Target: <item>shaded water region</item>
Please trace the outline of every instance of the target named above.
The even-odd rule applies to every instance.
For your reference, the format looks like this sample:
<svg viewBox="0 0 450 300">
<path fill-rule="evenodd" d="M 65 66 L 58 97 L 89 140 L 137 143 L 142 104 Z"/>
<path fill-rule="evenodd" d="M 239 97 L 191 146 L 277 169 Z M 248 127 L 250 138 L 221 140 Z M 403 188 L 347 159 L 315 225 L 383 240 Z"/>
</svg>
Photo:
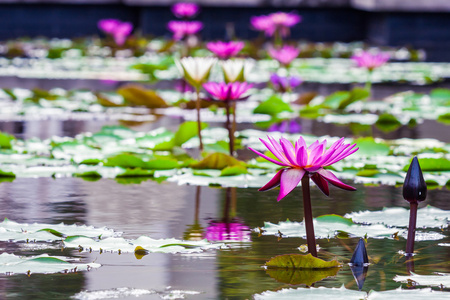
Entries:
<svg viewBox="0 0 450 300">
<path fill-rule="evenodd" d="M 85 224 L 98 227 L 107 226 L 117 231 L 122 231 L 125 238 L 135 238 L 145 235 L 155 238 L 185 238 L 192 234 L 193 225 L 197 223 L 195 233 L 204 232 L 213 221 L 220 222 L 225 218 L 252 228 L 263 226 L 265 221 L 277 223 L 284 220 L 301 221 L 303 209 L 299 188 L 277 204 L 276 199 L 277 191 L 259 192 L 255 189 L 236 189 L 235 198 L 226 200 L 226 189 L 207 187 L 181 186 L 166 182 L 159 184 L 150 180 L 137 185 L 122 185 L 112 180 L 102 179 L 96 182 L 90 182 L 77 178 L 52 179 L 48 178 L 30 179 L 20 178 L 11 183 L 5 182 L 0 185 L 0 217 L 7 217 L 18 222 Z M 102 264 L 101 268 L 86 272 L 43 275 L 39 274 L 0 276 L 0 299 L 67 299 L 79 292 L 130 288 L 141 289 L 154 292 L 140 297 L 129 296 L 122 299 L 159 299 L 178 290 L 197 292 L 201 294 L 186 295 L 186 299 L 247 299 L 256 293 L 288 287 L 269 276 L 261 266 L 273 256 L 288 253 L 300 253 L 297 248 L 307 241 L 300 238 L 284 238 L 279 241 L 276 236 L 260 236 L 253 231 L 250 235 L 251 242 L 237 242 L 233 248 L 196 254 L 174 254 L 152 253 L 138 260 L 132 253 L 79 253 L 76 249 L 28 250 L 33 244 L 19 243 L 0 243 L 0 250 L 11 253 L 33 255 L 44 252 L 53 255 L 64 255 L 82 258 L 84 262 L 96 262 Z M 407 203 L 403 200 L 401 187 L 373 187 L 357 185 L 358 190 L 352 193 L 332 188 L 330 199 L 323 195 L 316 187 L 312 187 L 313 211 L 314 216 L 333 213 L 343 215 L 350 212 L 364 210 L 379 210 L 385 207 L 406 207 Z M 405 239 L 368 239 L 367 248 L 371 263 L 363 290 L 388 290 L 408 286 L 391 280 L 394 276 L 407 274 L 404 258 L 397 252 L 405 248 Z M 339 287 L 343 284 L 350 289 L 358 289 L 350 269 L 347 264 L 359 238 L 333 239 L 318 240 L 321 250 L 318 255 L 325 259 L 336 258 L 344 264 L 335 277 L 331 277 L 319 282 L 314 286 Z M 416 249 L 419 253 L 415 263 L 415 272 L 426 275 L 436 272 L 450 273 L 450 254 L 447 248 L 436 244 L 450 242 L 449 228 L 441 232 L 446 236 L 443 240 L 416 242 Z M 420 206 L 429 205 L 450 211 L 449 189 L 429 190 L 428 199 Z"/>
</svg>

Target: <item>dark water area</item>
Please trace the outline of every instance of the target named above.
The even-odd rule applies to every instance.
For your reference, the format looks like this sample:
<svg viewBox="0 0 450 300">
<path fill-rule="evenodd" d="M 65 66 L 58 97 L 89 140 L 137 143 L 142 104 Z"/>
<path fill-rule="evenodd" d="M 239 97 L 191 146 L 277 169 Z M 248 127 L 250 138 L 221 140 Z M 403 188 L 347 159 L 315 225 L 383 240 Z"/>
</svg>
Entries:
<svg viewBox="0 0 450 300">
<path fill-rule="evenodd" d="M 204 233 L 212 221 L 221 222 L 228 213 L 233 216 L 231 220 L 252 228 L 262 227 L 265 221 L 277 223 L 284 220 L 303 221 L 303 207 L 299 188 L 277 204 L 276 199 L 277 191 L 262 193 L 254 189 L 237 189 L 231 204 L 227 202 L 227 193 L 225 189 L 208 187 L 182 186 L 166 182 L 160 184 L 150 180 L 137 185 L 122 185 L 112 180 L 103 179 L 96 182 L 90 182 L 75 178 L 52 179 L 48 178 L 33 179 L 16 179 L 13 183 L 0 183 L 0 217 L 23 223 L 48 223 L 85 224 L 100 227 L 106 226 L 123 233 L 123 237 L 133 239 L 143 235 L 155 238 L 184 238 L 194 223 L 199 225 L 199 231 Z M 0 299 L 67 299 L 84 290 L 94 291 L 127 288 L 151 290 L 160 294 L 142 296 L 136 299 L 159 299 L 168 291 L 179 290 L 201 292 L 196 295 L 187 295 L 186 299 L 249 299 L 254 294 L 269 290 L 277 290 L 291 285 L 275 281 L 262 267 L 267 260 L 276 255 L 301 252 L 296 248 L 307 242 L 301 238 L 284 238 L 280 240 L 275 236 L 259 236 L 255 231 L 250 234 L 251 241 L 238 243 L 231 249 L 209 251 L 195 255 L 152 253 L 138 260 L 132 253 L 80 253 L 74 249 L 29 251 L 23 243 L 0 243 L 0 250 L 19 255 L 35 255 L 42 252 L 79 258 L 86 262 L 99 262 L 102 267 L 90 271 L 66 274 L 43 274 L 0 276 Z M 333 213 L 343 215 L 349 212 L 364 210 L 379 210 L 385 207 L 407 207 L 407 202 L 403 200 L 401 187 L 373 187 L 356 185 L 358 190 L 352 193 L 333 188 L 328 199 L 316 187 L 312 187 L 313 212 L 314 216 Z M 371 263 L 369 267 L 363 291 L 375 290 L 382 291 L 408 286 L 391 280 L 396 275 L 407 275 L 405 259 L 397 252 L 405 248 L 405 239 L 368 239 L 367 248 Z M 320 246 L 319 257 L 329 260 L 336 258 L 344 264 L 335 276 L 319 281 L 314 287 L 344 287 L 358 290 L 350 268 L 347 264 L 359 239 L 355 238 L 341 239 L 333 238 L 316 240 Z M 418 274 L 427 275 L 437 272 L 450 273 L 448 248 L 436 245 L 450 241 L 449 229 L 441 231 L 447 238 L 437 241 L 425 241 L 415 242 L 418 253 L 415 269 Z M 429 190 L 427 201 L 419 206 L 431 205 L 444 210 L 450 210 L 449 191 L 445 189 Z M 130 296 L 122 299 L 135 299 Z"/>
</svg>

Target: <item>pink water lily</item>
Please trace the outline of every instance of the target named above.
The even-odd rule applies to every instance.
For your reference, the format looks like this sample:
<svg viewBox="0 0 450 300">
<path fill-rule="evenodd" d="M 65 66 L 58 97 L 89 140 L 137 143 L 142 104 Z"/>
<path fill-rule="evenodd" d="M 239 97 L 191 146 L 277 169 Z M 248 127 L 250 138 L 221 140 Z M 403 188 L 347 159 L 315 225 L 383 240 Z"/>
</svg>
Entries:
<svg viewBox="0 0 450 300">
<path fill-rule="evenodd" d="M 178 21 L 172 20 L 174 21 L 169 21 L 168 25 L 167 25 L 169 30 L 173 33 L 173 38 L 176 40 L 180 40 L 184 38 L 186 36 L 195 34 L 199 32 L 203 27 L 203 26 L 202 22 L 198 21 Z"/>
<path fill-rule="evenodd" d="M 364 51 L 360 53 L 352 56 L 351 58 L 357 63 L 358 67 L 366 68 L 370 71 L 383 65 L 388 61 L 390 57 L 389 53 L 381 52 L 377 53 L 373 53 L 366 51 Z"/>
<path fill-rule="evenodd" d="M 301 18 L 298 14 L 294 13 L 277 12 L 268 15 L 256 16 L 252 17 L 250 21 L 252 26 L 256 30 L 264 32 L 266 36 L 273 36 L 277 31 L 281 36 L 285 37 L 289 35 L 289 28 L 301 22 Z"/>
<path fill-rule="evenodd" d="M 294 59 L 297 58 L 301 50 L 297 48 L 292 46 L 287 45 L 278 49 L 276 48 L 270 48 L 268 52 L 270 56 L 284 66 L 287 67 L 291 64 Z"/>
<path fill-rule="evenodd" d="M 344 138 L 342 138 L 332 144 L 330 148 L 326 149 L 326 140 L 320 142 L 316 141 L 308 147 L 303 137 L 300 137 L 294 147 L 289 140 L 282 138 L 277 142 L 273 137 L 268 136 L 269 142 L 259 139 L 278 160 L 269 157 L 249 147 L 249 149 L 267 160 L 280 166 L 286 167 L 276 173 L 276 175 L 265 185 L 258 190 L 265 191 L 280 186 L 280 192 L 277 199 L 279 201 L 291 192 L 297 186 L 304 176 L 309 176 L 324 194 L 329 195 L 329 191 L 328 182 L 340 188 L 352 191 L 357 189 L 340 181 L 331 171 L 324 169 L 324 167 L 329 166 L 339 161 L 357 151 L 356 144 L 351 145 L 344 143 Z"/>
<path fill-rule="evenodd" d="M 219 101 L 230 101 L 243 100 L 249 97 L 243 95 L 254 85 L 244 82 L 232 82 L 228 83 L 220 82 L 222 83 L 214 82 L 209 82 L 204 84 L 203 85 L 204 89 L 215 99 Z"/>
<path fill-rule="evenodd" d="M 216 42 L 208 42 L 206 45 L 207 49 L 214 53 L 216 56 L 222 59 L 227 59 L 234 56 L 240 52 L 244 46 L 244 42 L 238 41 L 230 41 L 228 42 L 218 41 Z"/>
<path fill-rule="evenodd" d="M 129 22 L 123 22 L 119 20 L 115 19 L 103 19 L 98 22 L 98 26 L 100 30 L 101 30 L 105 33 L 112 36 L 113 37 L 115 42 L 118 46 L 122 46 L 125 42 L 127 38 L 131 33 L 133 29 L 133 25 Z"/>
<path fill-rule="evenodd" d="M 197 4 L 193 3 L 181 2 L 182 3 L 177 3 L 173 5 L 171 9 L 173 14 L 177 17 L 180 18 L 190 18 L 197 14 L 199 10 L 199 6 Z"/>
</svg>

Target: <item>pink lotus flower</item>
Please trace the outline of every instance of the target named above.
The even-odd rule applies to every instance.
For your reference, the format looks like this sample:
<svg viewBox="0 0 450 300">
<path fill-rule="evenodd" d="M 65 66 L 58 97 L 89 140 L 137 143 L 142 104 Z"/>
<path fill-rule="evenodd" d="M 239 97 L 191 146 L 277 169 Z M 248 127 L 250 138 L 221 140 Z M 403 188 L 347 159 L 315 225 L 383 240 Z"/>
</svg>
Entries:
<svg viewBox="0 0 450 300">
<path fill-rule="evenodd" d="M 274 48 L 270 48 L 268 52 L 270 56 L 274 59 L 275 59 L 281 64 L 286 67 L 288 67 L 295 58 L 297 58 L 301 50 L 297 48 L 292 46 L 282 46 L 284 47 L 278 49 Z"/>
<path fill-rule="evenodd" d="M 173 14 L 177 17 L 180 18 L 190 18 L 197 14 L 199 10 L 199 6 L 197 4 L 193 3 L 189 3 L 181 2 L 183 3 L 178 3 L 173 5 L 171 9 Z"/>
<path fill-rule="evenodd" d="M 275 31 L 274 25 L 270 17 L 268 16 L 263 15 L 261 16 L 255 16 L 251 17 L 250 22 L 253 28 L 256 30 L 265 32 L 266 36 L 270 36 L 273 35 L 274 29 Z"/>
<path fill-rule="evenodd" d="M 332 144 L 330 148 L 325 151 L 327 140 L 320 142 L 318 140 L 308 147 L 307 146 L 303 137 L 299 138 L 294 147 L 291 142 L 284 138 L 281 138 L 279 143 L 273 138 L 268 136 L 269 142 L 259 139 L 278 160 L 273 159 L 251 148 L 248 148 L 260 156 L 271 162 L 281 166 L 286 167 L 277 172 L 275 176 L 265 185 L 258 190 L 261 191 L 267 191 L 280 185 L 280 192 L 276 200 L 279 201 L 291 192 L 297 186 L 304 176 L 309 176 L 324 194 L 328 196 L 329 192 L 328 182 L 340 188 L 351 191 L 356 190 L 354 187 L 347 185 L 340 181 L 331 171 L 324 169 L 324 167 L 329 166 L 342 159 L 350 155 L 360 148 L 355 148 L 356 144 L 344 144 L 344 138 L 342 138 Z"/>
<path fill-rule="evenodd" d="M 216 100 L 221 101 L 230 101 L 245 100 L 250 96 L 242 96 L 254 85 L 244 82 L 232 82 L 228 83 L 220 82 L 222 83 L 213 82 L 209 82 L 202 85 L 208 93 Z"/>
<path fill-rule="evenodd" d="M 203 26 L 202 22 L 198 21 L 169 21 L 168 25 L 168 29 L 173 33 L 173 37 L 175 40 L 179 40 L 184 38 L 186 36 L 195 34 L 199 32 L 203 27 Z"/>
<path fill-rule="evenodd" d="M 357 63 L 358 67 L 366 68 L 370 71 L 383 65 L 388 61 L 390 57 L 389 53 L 385 53 L 381 52 L 374 54 L 370 52 L 366 51 L 364 51 L 359 54 L 353 55 L 351 58 Z"/>
<path fill-rule="evenodd" d="M 212 52 L 218 57 L 222 59 L 227 59 L 234 56 L 240 52 L 244 46 L 244 42 L 238 41 L 234 41 L 226 42 L 218 41 L 216 42 L 208 42 L 206 46 L 208 50 Z"/>
<path fill-rule="evenodd" d="M 289 35 L 289 28 L 295 25 L 301 21 L 301 18 L 298 14 L 292 13 L 277 12 L 268 15 L 256 16 L 252 17 L 250 21 L 253 28 L 256 30 L 265 32 L 266 36 L 272 36 L 277 30 L 282 37 Z"/>
<path fill-rule="evenodd" d="M 133 29 L 133 25 L 131 23 L 127 22 L 123 22 L 119 20 L 113 19 L 106 19 L 98 21 L 98 25 L 99 29 L 103 31 L 105 33 L 110 35 L 114 38 L 115 42 L 118 46 L 122 46 L 125 42 L 127 38 L 131 33 Z"/>
</svg>

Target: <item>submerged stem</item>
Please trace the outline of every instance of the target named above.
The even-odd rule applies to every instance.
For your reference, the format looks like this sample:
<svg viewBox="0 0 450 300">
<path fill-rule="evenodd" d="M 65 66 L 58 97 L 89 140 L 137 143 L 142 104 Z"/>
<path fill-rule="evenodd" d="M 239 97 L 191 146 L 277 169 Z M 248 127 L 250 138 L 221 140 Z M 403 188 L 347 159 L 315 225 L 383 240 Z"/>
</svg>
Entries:
<svg viewBox="0 0 450 300">
<path fill-rule="evenodd" d="M 416 224 L 417 214 L 418 202 L 410 202 L 410 217 L 409 222 L 408 233 L 406 249 L 406 256 L 412 256 L 414 252 L 414 246 L 415 236 Z"/>
<path fill-rule="evenodd" d="M 196 92 L 197 98 L 196 102 L 197 118 L 198 130 L 198 134 L 200 145 L 200 150 L 202 153 L 203 149 L 203 145 L 201 132 L 201 128 L 200 111 L 200 91 L 197 87 Z"/>
<path fill-rule="evenodd" d="M 303 194 L 304 212 L 304 216 L 305 224 L 307 239 L 308 251 L 312 256 L 317 257 L 317 253 L 315 237 L 313 221 L 312 210 L 310 195 L 310 191 L 309 178 L 308 174 L 305 174 L 302 179 L 302 190 Z"/>
</svg>

